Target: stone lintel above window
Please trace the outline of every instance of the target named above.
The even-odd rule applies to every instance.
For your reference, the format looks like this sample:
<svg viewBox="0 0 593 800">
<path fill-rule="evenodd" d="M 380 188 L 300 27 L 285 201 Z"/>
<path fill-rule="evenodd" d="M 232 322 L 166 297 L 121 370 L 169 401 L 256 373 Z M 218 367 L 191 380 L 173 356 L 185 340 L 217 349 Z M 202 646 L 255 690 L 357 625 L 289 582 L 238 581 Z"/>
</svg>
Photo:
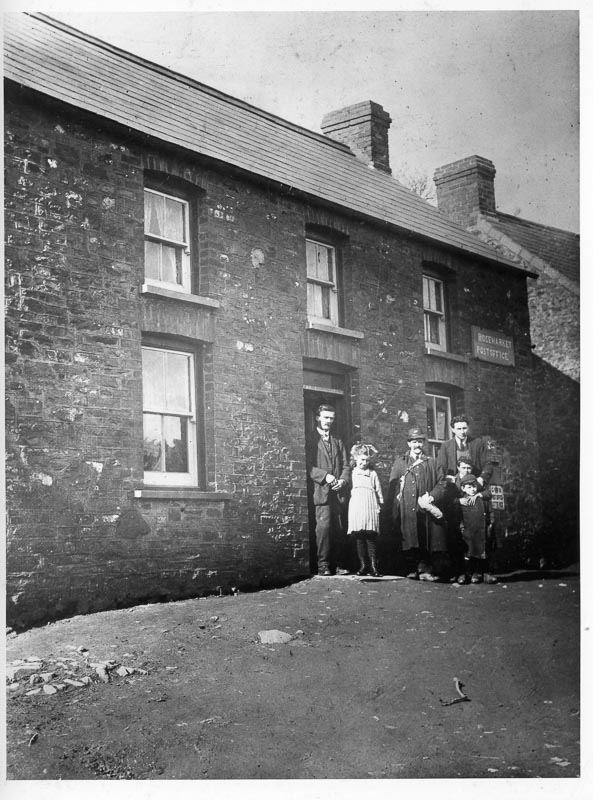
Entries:
<svg viewBox="0 0 593 800">
<path fill-rule="evenodd" d="M 426 349 L 424 363 L 424 376 L 427 383 L 447 384 L 461 389 L 465 388 L 467 377 L 469 358 L 463 355 L 459 355 L 447 352 L 431 350 Z"/>
</svg>

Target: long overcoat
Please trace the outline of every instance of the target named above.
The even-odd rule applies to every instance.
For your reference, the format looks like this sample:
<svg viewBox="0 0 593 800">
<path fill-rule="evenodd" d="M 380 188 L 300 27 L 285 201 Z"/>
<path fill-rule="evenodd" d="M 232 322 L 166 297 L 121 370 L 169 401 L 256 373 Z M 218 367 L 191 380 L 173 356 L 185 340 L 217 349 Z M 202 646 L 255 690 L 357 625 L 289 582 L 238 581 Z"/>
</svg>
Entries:
<svg viewBox="0 0 593 800">
<path fill-rule="evenodd" d="M 417 500 L 423 493 L 430 492 L 437 482 L 436 460 L 423 454 L 417 462 L 412 461 L 408 453 L 403 457 L 396 457 L 390 475 L 390 486 L 393 493 L 393 514 L 394 520 L 399 520 L 402 536 L 402 549 L 406 550 L 423 546 L 422 538 L 419 534 L 418 525 L 426 525 L 426 516 L 423 512 L 418 510 Z"/>
</svg>

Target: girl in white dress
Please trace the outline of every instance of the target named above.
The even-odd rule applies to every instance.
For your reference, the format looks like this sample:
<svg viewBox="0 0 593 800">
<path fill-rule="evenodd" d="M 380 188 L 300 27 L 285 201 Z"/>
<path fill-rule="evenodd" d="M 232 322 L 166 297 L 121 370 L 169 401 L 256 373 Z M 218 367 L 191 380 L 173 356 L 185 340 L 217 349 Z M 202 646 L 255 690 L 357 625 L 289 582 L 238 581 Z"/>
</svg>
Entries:
<svg viewBox="0 0 593 800">
<path fill-rule="evenodd" d="M 378 452 L 374 446 L 367 444 L 357 444 L 351 448 L 352 482 L 351 497 L 348 512 L 348 534 L 355 538 L 357 552 L 360 563 L 359 576 L 369 574 L 375 577 L 380 577 L 377 565 L 376 546 L 379 529 L 379 515 L 380 509 L 383 504 L 383 494 L 378 476 L 373 467 L 372 459 Z"/>
</svg>

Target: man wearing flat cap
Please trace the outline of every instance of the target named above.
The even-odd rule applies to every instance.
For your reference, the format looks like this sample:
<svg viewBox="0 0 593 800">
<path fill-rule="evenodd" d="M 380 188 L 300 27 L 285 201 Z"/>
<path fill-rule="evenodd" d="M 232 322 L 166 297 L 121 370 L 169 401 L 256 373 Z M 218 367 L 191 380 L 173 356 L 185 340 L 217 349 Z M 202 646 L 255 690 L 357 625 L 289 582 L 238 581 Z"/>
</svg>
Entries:
<svg viewBox="0 0 593 800">
<path fill-rule="evenodd" d="M 433 574 L 431 568 L 431 551 L 440 547 L 439 543 L 431 542 L 431 528 L 427 512 L 418 505 L 419 498 L 430 492 L 437 483 L 437 472 L 435 459 L 426 455 L 423 450 L 426 437 L 422 429 L 416 426 L 409 429 L 407 436 L 408 452 L 402 457 L 396 457 L 390 475 L 390 487 L 394 497 L 393 506 L 393 516 L 401 531 L 402 549 L 408 562 L 409 578 L 433 581 L 437 579 Z"/>
</svg>

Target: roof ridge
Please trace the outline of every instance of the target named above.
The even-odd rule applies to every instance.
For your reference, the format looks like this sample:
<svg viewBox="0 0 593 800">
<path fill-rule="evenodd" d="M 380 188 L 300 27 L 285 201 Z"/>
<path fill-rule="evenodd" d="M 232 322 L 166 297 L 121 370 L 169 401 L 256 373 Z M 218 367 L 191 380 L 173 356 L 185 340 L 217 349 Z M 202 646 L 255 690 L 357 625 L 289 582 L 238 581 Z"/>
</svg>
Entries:
<svg viewBox="0 0 593 800">
<path fill-rule="evenodd" d="M 552 260 L 544 258 L 526 246 L 519 244 L 519 250 L 514 251 L 510 244 L 516 244 L 517 240 L 512 238 L 512 233 L 505 232 L 496 226 L 492 220 L 487 219 L 487 215 L 481 214 L 482 226 L 478 225 L 478 229 L 488 236 L 491 232 L 493 228 L 496 232 L 498 243 L 514 252 L 514 257 L 517 258 L 517 263 L 526 262 L 530 264 L 532 270 L 538 270 L 542 273 L 549 275 L 552 274 L 555 280 L 574 294 L 579 295 L 579 280 L 566 275 Z M 528 253 L 528 257 L 520 253 Z"/>
<path fill-rule="evenodd" d="M 513 221 L 517 221 L 525 225 L 543 229 L 556 231 L 580 238 L 580 233 L 534 221 L 515 215 L 509 214 L 502 212 L 497 211 L 493 212 L 482 212 L 482 216 L 495 218 L 502 218 Z"/>
</svg>

